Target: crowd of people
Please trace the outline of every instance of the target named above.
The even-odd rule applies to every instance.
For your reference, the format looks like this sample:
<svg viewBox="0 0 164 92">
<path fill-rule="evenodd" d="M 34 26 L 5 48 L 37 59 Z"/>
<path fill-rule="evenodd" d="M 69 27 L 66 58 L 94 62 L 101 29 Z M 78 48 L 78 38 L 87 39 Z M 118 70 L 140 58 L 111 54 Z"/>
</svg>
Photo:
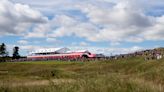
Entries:
<svg viewBox="0 0 164 92">
<path fill-rule="evenodd" d="M 164 48 L 155 48 L 157 49 L 152 49 L 140 51 L 134 52 L 135 53 L 124 54 L 112 56 L 109 58 L 116 59 L 122 58 L 135 57 L 142 57 L 146 60 L 151 60 L 158 59 L 156 60 L 163 58 L 164 56 Z"/>
</svg>

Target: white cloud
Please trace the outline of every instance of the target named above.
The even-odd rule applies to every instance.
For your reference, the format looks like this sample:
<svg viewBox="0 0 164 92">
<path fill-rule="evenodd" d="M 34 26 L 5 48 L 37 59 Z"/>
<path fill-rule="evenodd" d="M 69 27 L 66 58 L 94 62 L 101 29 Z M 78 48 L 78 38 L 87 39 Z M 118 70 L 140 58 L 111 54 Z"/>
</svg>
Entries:
<svg viewBox="0 0 164 92">
<path fill-rule="evenodd" d="M 0 32 L 1 36 L 9 34 L 23 34 L 22 36 L 27 39 L 32 38 L 45 38 L 45 42 L 46 41 L 50 43 L 56 42 L 58 38 L 69 36 L 70 37 L 75 36 L 89 41 L 96 42 L 102 42 L 104 41 L 109 43 L 113 48 L 107 48 L 89 47 L 88 43 L 81 41 L 78 43 L 72 43 L 72 46 L 80 46 L 78 47 L 71 47 L 74 49 L 80 49 L 82 48 L 90 50 L 96 53 L 103 53 L 108 54 L 112 53 L 116 54 L 132 52 L 144 48 L 136 46 L 128 48 L 114 48 L 115 45 L 119 45 L 124 42 L 142 42 L 146 40 L 154 41 L 164 40 L 164 14 L 161 13 L 160 16 L 153 16 L 148 12 L 154 13 L 161 12 L 164 4 L 163 0 L 80 0 L 21 0 L 12 0 L 13 2 L 6 0 L 0 0 Z M 29 51 L 35 49 L 42 48 L 41 46 L 37 46 L 27 45 L 27 43 L 22 41 L 18 41 L 19 44 L 23 43 L 27 46 L 20 46 L 21 48 Z M 71 12 L 75 10 L 78 11 L 83 15 L 77 15 L 75 18 L 76 12 Z M 48 20 L 44 15 L 49 15 L 54 17 Z M 80 19 L 81 17 L 85 17 L 85 19 Z M 37 42 L 38 45 L 43 42 Z M 12 3 L 16 1 L 18 3 Z M 23 2 L 25 4 L 19 4 Z"/>
<path fill-rule="evenodd" d="M 28 41 L 24 40 L 20 40 L 16 42 L 19 43 L 17 44 L 25 45 L 29 43 Z"/>
<path fill-rule="evenodd" d="M 111 8 L 109 6 L 108 10 L 105 6 L 105 8 L 91 4 L 85 4 L 77 5 L 77 7 L 81 9 L 82 12 L 86 13 L 86 14 L 89 19 L 91 23 L 99 25 L 103 27 L 97 32 L 96 31 L 94 32 L 98 34 L 93 34 L 86 37 L 88 39 L 91 41 L 102 41 L 121 42 L 141 42 L 146 40 L 150 40 L 154 39 L 159 40 L 163 40 L 162 36 L 163 34 L 163 30 L 162 26 L 158 27 L 163 24 L 163 19 L 162 21 L 161 17 L 156 17 L 148 15 L 147 16 L 142 8 L 144 7 L 139 8 L 139 5 L 135 5 L 136 1 L 138 4 L 142 2 L 131 0 L 133 1 L 125 0 L 123 1 L 117 2 L 117 4 Z M 155 22 L 159 20 L 159 18 L 162 22 Z"/>
<path fill-rule="evenodd" d="M 13 44 L 8 44 L 7 47 L 8 52 L 9 50 L 9 55 L 12 56 L 13 50 L 14 47 L 17 46 L 19 47 L 19 52 L 21 56 L 27 55 L 29 52 L 30 51 L 32 51 L 36 49 L 42 48 L 44 47 L 31 45 L 23 44 L 18 45 L 20 46 Z"/>
<path fill-rule="evenodd" d="M 111 42 L 110 45 L 112 46 L 116 46 L 122 44 L 118 42 Z"/>
<path fill-rule="evenodd" d="M 28 45 L 23 45 L 18 47 L 20 47 L 20 49 L 21 49 L 29 51 L 33 51 L 32 50 L 44 48 L 45 47 L 40 46 Z"/>
<path fill-rule="evenodd" d="M 92 3 L 86 4 L 88 2 L 77 3 L 79 4 L 75 5 L 76 9 L 80 9 L 89 19 L 89 21 L 81 21 L 73 17 L 68 16 L 65 14 L 54 15 L 56 16 L 46 24 L 42 24 L 36 27 L 35 27 L 33 31 L 28 33 L 27 38 L 35 37 L 46 37 L 55 38 L 69 36 L 76 36 L 78 37 L 87 39 L 87 40 L 96 42 L 99 41 L 105 41 L 117 43 L 120 42 L 141 42 L 145 40 L 150 40 L 148 36 L 152 36 L 151 35 L 150 31 L 148 34 L 147 30 L 153 29 L 156 24 L 156 18 L 152 16 L 145 15 L 141 8 L 138 9 L 137 5 L 133 8 L 134 1 L 129 1 L 125 2 L 117 2 L 112 8 L 110 5 L 109 9 L 106 9 L 106 7 L 102 7 L 96 4 Z M 156 38 L 158 40 L 163 40 L 159 38 L 159 34 L 158 34 Z M 158 30 L 155 32 L 159 33 L 162 31 Z M 147 33 L 146 35 L 144 34 Z"/>
<path fill-rule="evenodd" d="M 1 28 L 0 30 L 1 36 L 11 34 L 15 34 L 19 35 L 24 33 L 24 32 L 28 30 L 33 23 L 43 23 L 47 21 L 47 18 L 42 15 L 39 11 L 35 10 L 34 10 L 27 5 L 17 3 L 13 3 L 8 0 L 1 0 L 0 3 L 0 28 Z"/>
<path fill-rule="evenodd" d="M 31 31 L 27 32 L 24 36 L 24 38 L 46 38 L 49 31 L 51 31 L 50 26 L 47 22 L 46 24 L 39 24 L 34 27 Z"/>
<path fill-rule="evenodd" d="M 92 34 L 94 35 L 96 30 L 97 30 L 95 26 L 91 24 L 86 22 L 82 22 L 77 20 L 72 17 L 71 17 L 64 15 L 58 15 L 58 16 L 54 18 L 56 19 L 53 19 L 51 23 L 55 24 L 53 25 L 50 24 L 52 28 L 53 26 L 57 28 L 53 30 L 52 33 L 51 33 L 47 36 L 52 37 L 59 37 L 70 36 L 74 35 L 72 36 L 76 36 L 78 37 L 90 39 L 91 38 L 87 38 Z"/>
<path fill-rule="evenodd" d="M 145 49 L 143 47 L 135 46 L 134 46 L 127 48 L 121 48 L 113 47 L 107 48 L 107 47 L 105 48 L 101 47 L 87 46 L 83 47 L 85 46 L 81 46 L 75 47 L 77 46 L 73 46 L 69 48 L 72 50 L 76 50 L 74 51 L 79 50 L 88 50 L 93 53 L 100 54 L 100 53 L 106 55 L 115 55 L 124 54 L 131 53 Z"/>
<path fill-rule="evenodd" d="M 80 42 L 79 45 L 82 46 L 88 46 L 89 44 L 85 42 Z"/>
<path fill-rule="evenodd" d="M 113 43 L 128 42 L 141 42 L 147 40 L 164 40 L 163 36 L 163 32 L 164 28 L 162 27 L 164 20 L 162 16 L 157 17 L 146 14 L 149 9 L 154 7 L 163 5 L 162 0 L 149 2 L 148 0 L 142 0 L 144 1 L 138 0 L 139 1 L 133 0 L 93 0 L 76 1 L 70 0 L 67 1 L 63 0 L 58 0 L 54 1 L 52 0 L 44 1 L 36 0 L 32 2 L 31 1 L 13 0 L 16 2 L 21 2 L 29 4 L 34 8 L 39 8 L 40 11 L 44 10 L 49 12 L 53 12 L 55 14 L 53 19 L 44 24 L 34 25 L 30 31 L 24 34 L 25 38 L 44 38 L 48 41 L 61 37 L 70 36 L 74 36 L 84 38 L 89 41 L 98 42 L 104 41 Z M 5 16 L 4 15 L 0 17 L 0 19 L 3 19 L 4 23 L 0 23 L 0 28 L 2 25 L 2 29 L 7 29 L 7 31 L 1 31 L 2 34 L 6 33 L 10 33 L 17 34 L 22 33 L 30 27 L 32 23 L 39 23 L 45 21 L 46 19 L 41 13 L 37 11 L 32 9 L 27 5 L 12 3 L 8 1 L 2 0 L 2 6 L 0 7 L 0 11 L 4 14 L 8 15 L 10 17 L 1 18 Z M 87 19 L 84 21 L 78 19 L 63 12 L 63 10 L 67 11 L 72 10 L 79 10 Z M 61 5 L 67 7 L 65 8 L 61 7 Z M 47 11 L 50 9 L 55 11 Z M 8 27 L 4 25 L 12 25 Z M 8 7 L 5 8 L 4 4 Z M 12 19 L 15 19 L 14 23 Z M 8 9 L 10 11 L 5 11 Z M 117 45 L 116 43 L 112 45 Z M 146 4 L 143 2 L 147 2 Z"/>
<path fill-rule="evenodd" d="M 163 27 L 164 23 L 164 16 L 160 16 L 162 17 L 157 17 L 156 19 L 156 23 L 151 27 L 147 28 L 143 34 L 143 36 L 146 38 L 144 39 L 151 40 L 164 40 L 164 25 Z"/>
<path fill-rule="evenodd" d="M 58 41 L 54 38 L 47 38 L 46 41 L 49 42 L 56 42 Z"/>
<path fill-rule="evenodd" d="M 145 14 L 138 9 L 133 8 L 130 4 L 130 2 L 120 2 L 111 8 L 107 9 L 106 9 L 103 7 L 96 6 L 92 4 L 90 4 L 76 6 L 80 8 L 82 12 L 86 13 L 91 23 L 96 24 L 97 24 L 95 27 L 98 25 L 102 26 L 104 28 L 99 29 L 98 32 L 94 32 L 98 34 L 93 34 L 86 37 L 91 41 L 122 41 L 139 42 L 143 41 L 143 38 L 139 35 L 143 32 L 142 30 L 147 27 L 151 27 L 152 26 L 154 22 L 154 18 L 144 15 Z"/>
</svg>

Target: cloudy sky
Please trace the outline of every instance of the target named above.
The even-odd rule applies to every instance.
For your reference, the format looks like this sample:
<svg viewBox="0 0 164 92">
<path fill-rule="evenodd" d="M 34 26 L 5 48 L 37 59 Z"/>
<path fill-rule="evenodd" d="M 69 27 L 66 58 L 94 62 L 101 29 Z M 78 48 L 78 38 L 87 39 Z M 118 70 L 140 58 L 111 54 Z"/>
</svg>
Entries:
<svg viewBox="0 0 164 92">
<path fill-rule="evenodd" d="M 164 0 L 0 0 L 0 43 L 5 43 L 10 50 L 15 46 L 19 46 L 21 51 L 21 55 L 26 55 L 29 51 L 40 48 L 44 48 L 67 47 L 73 49 L 87 49 L 93 52 L 97 52 L 106 54 L 117 53 L 124 53 L 131 52 L 137 50 L 151 48 L 160 47 L 164 47 Z"/>
</svg>

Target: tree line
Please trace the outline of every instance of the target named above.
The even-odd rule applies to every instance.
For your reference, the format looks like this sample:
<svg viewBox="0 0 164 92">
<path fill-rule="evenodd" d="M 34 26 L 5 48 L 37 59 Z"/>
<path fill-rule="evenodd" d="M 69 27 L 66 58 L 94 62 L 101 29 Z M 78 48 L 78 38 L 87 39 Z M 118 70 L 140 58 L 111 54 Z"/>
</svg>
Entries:
<svg viewBox="0 0 164 92">
<path fill-rule="evenodd" d="M 17 46 L 13 47 L 13 49 L 12 56 L 9 56 L 9 51 L 8 53 L 7 48 L 5 44 L 6 43 L 2 43 L 1 45 L 0 43 L 0 61 L 3 61 L 11 59 L 19 59 L 20 57 L 19 51 L 19 47 Z"/>
</svg>

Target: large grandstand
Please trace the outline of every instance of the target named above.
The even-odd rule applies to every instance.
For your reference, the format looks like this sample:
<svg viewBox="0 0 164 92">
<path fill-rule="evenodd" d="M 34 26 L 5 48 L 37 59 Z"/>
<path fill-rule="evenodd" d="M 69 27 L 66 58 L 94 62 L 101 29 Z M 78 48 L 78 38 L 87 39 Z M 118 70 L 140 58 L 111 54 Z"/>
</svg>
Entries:
<svg viewBox="0 0 164 92">
<path fill-rule="evenodd" d="M 96 54 L 94 54 L 90 52 L 87 50 L 83 50 L 71 51 L 70 49 L 66 48 L 51 48 L 47 49 L 41 49 L 30 52 L 28 56 L 27 57 L 28 60 L 47 60 L 62 59 L 72 59 L 87 58 L 94 58 L 98 55 Z"/>
</svg>

